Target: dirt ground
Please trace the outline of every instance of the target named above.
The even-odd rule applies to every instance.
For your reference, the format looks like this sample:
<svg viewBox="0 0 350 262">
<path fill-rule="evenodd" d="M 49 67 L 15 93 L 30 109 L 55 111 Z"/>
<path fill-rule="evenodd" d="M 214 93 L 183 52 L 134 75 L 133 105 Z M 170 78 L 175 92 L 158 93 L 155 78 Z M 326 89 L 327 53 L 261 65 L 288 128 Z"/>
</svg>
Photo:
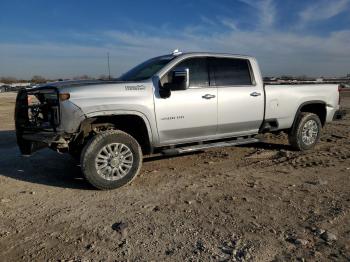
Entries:
<svg viewBox="0 0 350 262">
<path fill-rule="evenodd" d="M 265 135 L 266 142 L 254 145 L 209 150 L 201 153 L 169 158 L 155 156 L 145 159 L 142 171 L 132 184 L 113 191 L 97 191 L 82 179 L 80 169 L 69 155 L 61 155 L 49 150 L 43 150 L 28 158 L 20 156 L 15 140 L 13 120 L 14 94 L 0 94 L 0 261 L 7 261 L 96 261 L 266 261 L 350 261 L 350 92 L 342 98 L 342 106 L 349 112 L 344 120 L 331 123 L 324 129 L 321 141 L 315 149 L 306 153 L 294 152 L 288 147 L 285 133 L 277 136 Z"/>
</svg>

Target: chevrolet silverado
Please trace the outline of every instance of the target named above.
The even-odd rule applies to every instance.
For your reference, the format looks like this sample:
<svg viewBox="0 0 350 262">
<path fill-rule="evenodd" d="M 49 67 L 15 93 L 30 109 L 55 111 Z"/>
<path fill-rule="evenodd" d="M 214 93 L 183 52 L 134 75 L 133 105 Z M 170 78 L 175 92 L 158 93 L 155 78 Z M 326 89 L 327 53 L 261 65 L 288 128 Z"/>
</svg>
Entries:
<svg viewBox="0 0 350 262">
<path fill-rule="evenodd" d="M 248 56 L 213 53 L 175 53 L 150 59 L 132 69 L 117 79 L 105 81 L 100 80 L 88 81 L 65 81 L 49 83 L 19 91 L 16 102 L 15 118 L 17 141 L 22 154 L 29 155 L 40 148 L 49 147 L 60 152 L 68 152 L 79 159 L 83 175 L 95 187 L 101 189 L 113 189 L 129 183 L 139 173 L 144 155 L 156 153 L 176 154 L 216 147 L 230 146 L 258 142 L 257 135 L 261 133 L 283 131 L 288 133 L 290 144 L 297 150 L 308 150 L 314 147 L 320 137 L 322 127 L 332 120 L 339 107 L 339 94 L 338 85 L 321 84 L 299 85 L 264 85 L 259 67 L 255 58 Z"/>
</svg>

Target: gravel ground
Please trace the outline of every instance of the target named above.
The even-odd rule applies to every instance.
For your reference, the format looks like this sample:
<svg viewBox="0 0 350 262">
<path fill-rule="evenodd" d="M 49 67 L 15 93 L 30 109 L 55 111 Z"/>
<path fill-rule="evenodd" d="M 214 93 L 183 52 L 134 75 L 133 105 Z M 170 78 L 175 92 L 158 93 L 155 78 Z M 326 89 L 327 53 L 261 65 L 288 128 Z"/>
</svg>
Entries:
<svg viewBox="0 0 350 262">
<path fill-rule="evenodd" d="M 53 261 L 57 260 L 76 261 L 100 260 L 107 261 L 269 261 L 350 261 L 350 92 L 342 98 L 342 106 L 349 112 L 344 120 L 331 123 L 324 129 L 321 141 L 314 150 L 304 153 L 292 151 L 287 144 L 286 134 L 264 135 L 265 142 L 253 145 L 209 150 L 199 153 L 169 158 L 155 156 L 144 159 L 144 165 L 140 175 L 129 185 L 114 191 L 96 191 L 82 177 L 79 166 L 67 155 L 61 155 L 45 149 L 28 158 L 20 156 L 15 140 L 13 120 L 14 93 L 0 94 L 0 261 Z"/>
</svg>

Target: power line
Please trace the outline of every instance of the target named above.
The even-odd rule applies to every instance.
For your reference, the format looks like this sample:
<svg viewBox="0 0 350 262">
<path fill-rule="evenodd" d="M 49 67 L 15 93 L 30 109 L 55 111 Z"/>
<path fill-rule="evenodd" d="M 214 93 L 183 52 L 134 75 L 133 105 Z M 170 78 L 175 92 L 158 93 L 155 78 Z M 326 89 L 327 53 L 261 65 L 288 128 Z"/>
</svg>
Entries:
<svg viewBox="0 0 350 262">
<path fill-rule="evenodd" d="M 108 79 L 110 80 L 111 79 L 110 66 L 110 61 L 109 52 L 107 52 L 107 56 L 108 70 Z"/>
</svg>

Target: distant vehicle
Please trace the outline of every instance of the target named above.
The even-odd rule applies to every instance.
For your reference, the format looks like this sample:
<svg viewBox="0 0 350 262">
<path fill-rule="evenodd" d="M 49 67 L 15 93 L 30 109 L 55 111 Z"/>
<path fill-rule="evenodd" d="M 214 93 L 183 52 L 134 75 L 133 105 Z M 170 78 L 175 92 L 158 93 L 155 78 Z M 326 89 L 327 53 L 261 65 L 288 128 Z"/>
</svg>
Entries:
<svg viewBox="0 0 350 262">
<path fill-rule="evenodd" d="M 284 131 L 288 133 L 290 144 L 298 150 L 309 150 L 319 141 L 322 127 L 332 120 L 339 107 L 339 94 L 338 85 L 264 85 L 256 58 L 247 56 L 211 53 L 176 53 L 153 58 L 137 66 L 117 79 L 102 81 L 63 81 L 45 84 L 34 88 L 22 89 L 17 96 L 15 117 L 18 146 L 23 154 L 30 154 L 42 147 L 48 147 L 61 152 L 69 152 L 79 158 L 83 174 L 92 185 L 100 189 L 110 189 L 117 188 L 130 182 L 140 171 L 143 155 L 155 153 L 177 154 L 210 148 L 238 145 L 258 142 L 256 135 L 266 132 Z"/>
</svg>

